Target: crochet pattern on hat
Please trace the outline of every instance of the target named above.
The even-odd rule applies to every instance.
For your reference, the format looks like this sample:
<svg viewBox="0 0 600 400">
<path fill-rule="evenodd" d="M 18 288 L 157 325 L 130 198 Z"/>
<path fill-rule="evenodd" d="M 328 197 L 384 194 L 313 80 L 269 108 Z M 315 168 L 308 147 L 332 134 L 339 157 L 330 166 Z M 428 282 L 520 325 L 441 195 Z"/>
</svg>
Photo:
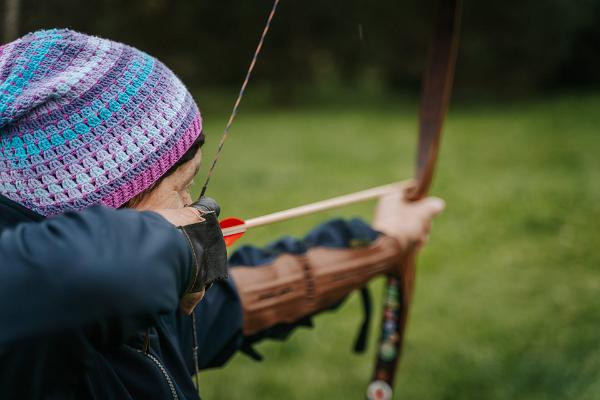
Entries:
<svg viewBox="0 0 600 400">
<path fill-rule="evenodd" d="M 202 119 L 193 98 L 178 78 L 162 63 L 143 52 L 123 44 L 67 30 L 48 30 L 32 33 L 0 48 L 0 193 L 34 211 L 47 216 L 59 214 L 71 210 L 80 210 L 95 204 L 102 204 L 117 208 L 152 185 L 181 158 L 202 133 Z"/>
</svg>

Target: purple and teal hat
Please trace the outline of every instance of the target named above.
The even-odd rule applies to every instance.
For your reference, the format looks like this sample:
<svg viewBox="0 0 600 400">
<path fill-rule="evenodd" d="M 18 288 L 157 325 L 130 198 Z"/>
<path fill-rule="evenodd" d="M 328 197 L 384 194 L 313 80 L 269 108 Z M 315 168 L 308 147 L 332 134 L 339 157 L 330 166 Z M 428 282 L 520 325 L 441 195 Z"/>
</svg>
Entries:
<svg viewBox="0 0 600 400">
<path fill-rule="evenodd" d="M 143 52 L 123 44 L 67 30 L 46 30 L 29 34 L 0 48 L 0 194 L 42 215 L 49 216 L 100 204 L 116 208 L 148 188 L 179 160 L 202 133 L 202 120 L 198 108 L 189 92 L 175 74 L 159 61 Z"/>
</svg>

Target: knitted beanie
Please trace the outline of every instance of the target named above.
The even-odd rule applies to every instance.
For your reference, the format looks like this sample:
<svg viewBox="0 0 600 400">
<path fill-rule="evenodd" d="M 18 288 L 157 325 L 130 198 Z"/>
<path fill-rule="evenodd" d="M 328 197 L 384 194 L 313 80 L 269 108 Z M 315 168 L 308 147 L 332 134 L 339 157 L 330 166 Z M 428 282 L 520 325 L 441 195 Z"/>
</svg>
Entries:
<svg viewBox="0 0 600 400">
<path fill-rule="evenodd" d="M 95 204 L 117 208 L 149 187 L 180 159 L 202 133 L 202 119 L 194 100 L 180 80 L 162 63 L 145 53 L 123 44 L 67 30 L 46 30 L 29 34 L 0 48 L 0 194 L 44 216 L 56 215 L 69 210 L 79 210 Z"/>
</svg>

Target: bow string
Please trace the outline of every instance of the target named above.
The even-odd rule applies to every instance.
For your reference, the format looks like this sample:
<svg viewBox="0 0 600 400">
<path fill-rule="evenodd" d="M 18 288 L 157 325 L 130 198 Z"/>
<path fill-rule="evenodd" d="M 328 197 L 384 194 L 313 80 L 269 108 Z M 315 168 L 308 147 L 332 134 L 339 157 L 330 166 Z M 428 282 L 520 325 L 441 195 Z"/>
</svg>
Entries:
<svg viewBox="0 0 600 400">
<path fill-rule="evenodd" d="M 219 143 L 214 157 L 201 191 L 200 197 L 203 197 L 205 194 L 225 143 L 229 135 L 230 129 L 237 115 L 238 109 L 245 92 L 247 86 L 250 80 L 255 66 L 263 46 L 266 37 L 268 33 L 274 16 L 276 12 L 280 0 L 275 0 L 269 14 L 252 59 L 247 71 L 239 92 Z"/>
</svg>

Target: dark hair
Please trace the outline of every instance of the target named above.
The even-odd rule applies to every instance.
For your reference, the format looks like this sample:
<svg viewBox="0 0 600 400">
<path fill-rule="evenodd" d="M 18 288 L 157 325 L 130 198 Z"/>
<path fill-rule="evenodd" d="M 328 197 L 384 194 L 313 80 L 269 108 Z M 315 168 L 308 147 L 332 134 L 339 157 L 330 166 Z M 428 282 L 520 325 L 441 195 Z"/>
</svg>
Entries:
<svg viewBox="0 0 600 400">
<path fill-rule="evenodd" d="M 175 172 L 176 169 L 185 163 L 193 159 L 197 152 L 202 146 L 205 140 L 204 136 L 201 132 L 199 137 L 174 165 L 162 176 L 159 179 L 153 186 L 158 184 L 165 178 Z"/>
<path fill-rule="evenodd" d="M 180 166 L 193 159 L 197 152 L 201 148 L 205 141 L 203 133 L 201 131 L 200 135 L 187 151 L 183 154 L 181 158 L 154 183 L 149 187 L 129 200 L 122 206 L 119 208 L 132 208 L 139 204 L 142 199 L 147 193 L 151 191 L 159 185 L 162 181 L 164 179 L 174 173 Z"/>
</svg>

